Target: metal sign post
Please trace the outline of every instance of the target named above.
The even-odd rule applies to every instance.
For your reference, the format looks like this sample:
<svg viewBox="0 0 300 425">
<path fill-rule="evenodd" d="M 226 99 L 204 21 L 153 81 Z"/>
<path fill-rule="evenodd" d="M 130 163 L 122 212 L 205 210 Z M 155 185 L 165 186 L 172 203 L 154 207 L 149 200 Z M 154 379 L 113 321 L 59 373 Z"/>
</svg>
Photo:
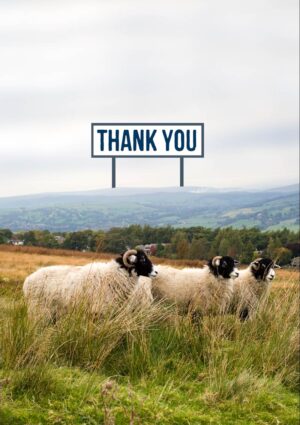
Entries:
<svg viewBox="0 0 300 425">
<path fill-rule="evenodd" d="M 181 157 L 180 160 L 180 187 L 184 187 L 184 157 Z"/>
<path fill-rule="evenodd" d="M 91 123 L 91 158 L 111 158 L 112 162 L 112 188 L 116 188 L 116 158 L 179 158 L 179 181 L 180 187 L 184 187 L 184 158 L 204 158 L 204 123 Z"/>
<path fill-rule="evenodd" d="M 112 157 L 112 188 L 116 188 L 116 158 L 114 157 Z"/>
</svg>

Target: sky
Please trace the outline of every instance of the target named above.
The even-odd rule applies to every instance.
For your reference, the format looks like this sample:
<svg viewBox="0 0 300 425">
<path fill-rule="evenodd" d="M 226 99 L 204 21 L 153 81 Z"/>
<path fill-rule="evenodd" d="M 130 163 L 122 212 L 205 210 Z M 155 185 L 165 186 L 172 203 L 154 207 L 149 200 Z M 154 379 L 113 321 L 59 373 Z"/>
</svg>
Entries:
<svg viewBox="0 0 300 425">
<path fill-rule="evenodd" d="M 205 159 L 185 159 L 185 184 L 189 186 L 257 188 L 287 185 L 298 181 L 299 93 L 298 0 L 254 0 L 250 2 L 213 0 L 183 1 L 99 0 L 71 1 L 67 0 L 21 1 L 0 1 L 0 197 L 33 193 L 84 190 L 111 187 L 111 159 L 90 159 L 90 122 L 205 122 Z M 121 187 L 175 186 L 179 184 L 179 159 L 117 159 L 117 185 Z"/>
</svg>

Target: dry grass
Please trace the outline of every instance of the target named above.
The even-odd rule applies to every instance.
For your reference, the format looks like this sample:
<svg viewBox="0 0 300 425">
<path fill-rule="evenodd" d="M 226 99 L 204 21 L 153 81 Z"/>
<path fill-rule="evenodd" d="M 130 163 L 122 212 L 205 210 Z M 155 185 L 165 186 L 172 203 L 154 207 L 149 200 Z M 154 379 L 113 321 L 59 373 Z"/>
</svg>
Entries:
<svg viewBox="0 0 300 425">
<path fill-rule="evenodd" d="M 0 275 L 8 279 L 23 280 L 26 276 L 34 271 L 38 268 L 53 265 L 61 265 L 65 264 L 76 265 L 83 265 L 96 259 L 83 256 L 66 256 L 55 253 L 53 255 L 47 254 L 29 253 L 27 251 L 0 251 Z M 103 262 L 111 257 L 103 258 Z"/>
<path fill-rule="evenodd" d="M 0 251 L 6 252 L 17 253 L 15 252 L 23 253 L 43 255 L 74 257 L 89 258 L 110 258 L 113 254 L 102 253 L 88 252 L 75 251 L 63 249 L 55 249 L 39 247 L 31 246 L 17 246 L 2 244 L 0 247 Z"/>
<path fill-rule="evenodd" d="M 294 270 L 279 270 L 273 293 L 251 321 L 242 324 L 236 316 L 205 317 L 195 325 L 188 316 L 178 315 L 176 309 L 159 305 L 130 309 L 127 305 L 96 320 L 86 309 L 73 310 L 55 323 L 34 323 L 29 320 L 20 289 L 25 276 L 39 267 L 56 264 L 82 265 L 95 260 L 106 261 L 115 255 L 29 248 L 0 247 L 0 379 L 0 423 L 7 424 L 86 424 L 102 423 L 184 425 L 205 423 L 240 424 L 269 423 L 298 424 L 297 390 L 299 386 L 299 291 L 297 285 L 300 275 Z M 178 267 L 201 265 L 202 262 L 162 261 Z M 107 394 L 109 387 L 113 388 L 114 395 Z M 97 387 L 93 386 L 94 380 L 101 382 Z M 118 385 L 121 391 L 114 390 Z M 154 263 L 160 262 L 153 258 Z"/>
<path fill-rule="evenodd" d="M 95 261 L 108 261 L 116 257 L 116 254 L 104 253 L 84 252 L 58 249 L 52 249 L 36 247 L 20 247 L 5 245 L 0 245 L 0 277 L 18 282 L 24 280 L 27 275 L 39 268 L 54 265 L 83 265 Z M 178 268 L 188 266 L 195 267 L 199 267 L 203 265 L 204 261 L 190 260 L 173 260 L 161 259 L 156 257 L 152 257 L 152 261 L 156 264 L 168 264 Z"/>
<path fill-rule="evenodd" d="M 84 265 L 90 262 L 97 261 L 108 261 L 116 257 L 116 254 L 102 253 L 81 252 L 68 250 L 52 249 L 36 247 L 19 247 L 4 245 L 0 245 L 0 286 L 3 280 L 7 280 L 19 283 L 23 281 L 26 276 L 39 268 L 54 265 Z M 299 272 L 294 269 L 282 269 L 277 272 L 277 277 L 273 288 L 289 286 L 295 284 L 299 281 Z M 195 260 L 174 260 L 152 257 L 153 264 L 164 264 L 179 268 L 188 267 L 202 267 L 205 261 Z"/>
</svg>

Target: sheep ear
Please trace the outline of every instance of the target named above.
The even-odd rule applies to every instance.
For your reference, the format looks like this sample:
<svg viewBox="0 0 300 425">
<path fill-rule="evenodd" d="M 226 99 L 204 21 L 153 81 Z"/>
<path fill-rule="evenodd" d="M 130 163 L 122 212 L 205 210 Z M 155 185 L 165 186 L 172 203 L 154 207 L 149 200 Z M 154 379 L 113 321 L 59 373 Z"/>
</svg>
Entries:
<svg viewBox="0 0 300 425">
<path fill-rule="evenodd" d="M 251 264 L 252 267 L 256 270 L 258 270 L 260 262 L 259 264 L 259 261 L 253 261 Z"/>
<path fill-rule="evenodd" d="M 238 265 L 239 263 L 239 261 L 238 260 L 234 260 L 234 265 Z"/>
<path fill-rule="evenodd" d="M 274 264 L 273 267 L 275 269 L 279 269 L 282 267 L 276 264 Z"/>
</svg>

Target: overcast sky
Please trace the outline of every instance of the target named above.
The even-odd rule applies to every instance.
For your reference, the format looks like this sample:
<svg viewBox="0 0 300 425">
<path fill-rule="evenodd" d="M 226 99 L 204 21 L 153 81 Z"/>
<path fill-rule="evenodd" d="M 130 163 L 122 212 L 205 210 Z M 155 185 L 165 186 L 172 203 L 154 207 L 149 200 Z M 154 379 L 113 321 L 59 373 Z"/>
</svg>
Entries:
<svg viewBox="0 0 300 425">
<path fill-rule="evenodd" d="M 206 126 L 206 158 L 185 160 L 185 185 L 225 187 L 255 187 L 283 185 L 297 182 L 298 175 L 298 0 L 255 0 L 244 2 L 239 0 L 157 1 L 126 0 L 44 1 L 0 1 L 0 196 L 52 191 L 70 191 L 111 187 L 111 160 L 90 158 L 90 122 L 204 122 Z M 178 182 L 178 159 L 123 159 L 117 161 L 117 181 L 119 186 L 176 186 Z"/>
</svg>

